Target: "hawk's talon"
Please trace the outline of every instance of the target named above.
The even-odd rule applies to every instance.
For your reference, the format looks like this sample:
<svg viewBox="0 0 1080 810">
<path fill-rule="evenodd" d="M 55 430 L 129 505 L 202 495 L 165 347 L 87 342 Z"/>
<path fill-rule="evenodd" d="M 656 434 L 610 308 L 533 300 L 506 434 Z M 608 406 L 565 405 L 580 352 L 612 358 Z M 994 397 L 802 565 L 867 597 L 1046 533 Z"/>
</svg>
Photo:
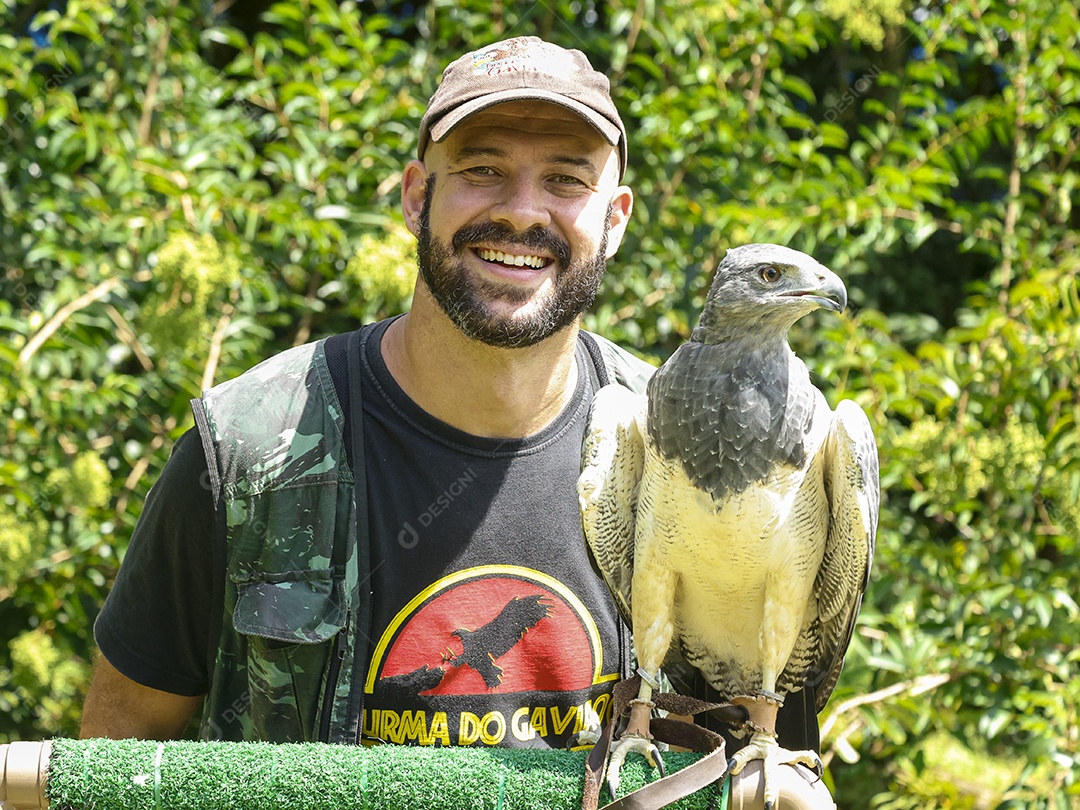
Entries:
<svg viewBox="0 0 1080 810">
<path fill-rule="evenodd" d="M 666 769 L 664 761 L 656 745 L 654 744 L 650 746 L 649 752 L 646 758 L 650 763 L 654 767 L 658 770 L 661 779 L 666 777 Z"/>
<path fill-rule="evenodd" d="M 775 769 L 785 764 L 792 765 L 801 764 L 812 770 L 820 777 L 823 773 L 824 767 L 819 755 L 811 750 L 791 751 L 780 746 L 775 735 L 767 732 L 756 732 L 744 748 L 734 754 L 728 764 L 729 771 L 733 776 L 739 774 L 750 761 L 759 760 L 763 763 L 761 776 L 766 810 L 773 810 L 779 797 L 779 790 L 774 779 L 770 779 L 770 774 L 775 773 Z"/>
<path fill-rule="evenodd" d="M 617 798 L 617 792 L 620 782 L 620 772 L 628 753 L 636 752 L 642 755 L 650 766 L 658 770 L 661 778 L 666 776 L 665 764 L 658 748 L 651 738 L 639 734 L 625 733 L 612 745 L 607 768 L 607 780 L 609 791 L 613 800 Z"/>
<path fill-rule="evenodd" d="M 599 741 L 601 736 L 601 729 L 586 729 L 571 736 L 567 741 L 566 746 L 567 750 L 573 750 L 576 748 L 585 746 L 592 747 L 596 745 Z"/>
</svg>

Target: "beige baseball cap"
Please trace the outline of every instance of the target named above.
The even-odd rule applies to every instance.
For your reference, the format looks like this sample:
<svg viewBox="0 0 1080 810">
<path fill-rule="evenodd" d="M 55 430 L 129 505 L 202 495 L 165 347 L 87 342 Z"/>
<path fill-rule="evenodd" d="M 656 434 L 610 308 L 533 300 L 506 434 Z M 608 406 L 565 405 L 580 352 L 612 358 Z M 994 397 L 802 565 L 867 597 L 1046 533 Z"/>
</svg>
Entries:
<svg viewBox="0 0 1080 810">
<path fill-rule="evenodd" d="M 448 66 L 420 124 L 417 156 L 422 159 L 429 142 L 440 142 L 459 124 L 473 114 L 500 103 L 529 99 L 545 101 L 560 105 L 578 114 L 590 124 L 613 146 L 618 148 L 620 159 L 620 179 L 625 172 L 627 157 L 626 130 L 610 95 L 610 82 L 605 75 L 593 69 L 585 54 L 578 50 L 567 50 L 532 35 L 501 41 L 463 55 Z"/>
</svg>

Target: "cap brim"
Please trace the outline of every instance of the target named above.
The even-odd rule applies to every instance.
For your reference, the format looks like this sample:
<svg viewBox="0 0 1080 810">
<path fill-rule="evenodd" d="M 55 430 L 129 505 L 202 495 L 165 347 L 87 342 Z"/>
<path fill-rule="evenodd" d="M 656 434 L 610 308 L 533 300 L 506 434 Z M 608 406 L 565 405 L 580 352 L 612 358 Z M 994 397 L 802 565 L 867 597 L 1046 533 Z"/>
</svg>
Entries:
<svg viewBox="0 0 1080 810">
<path fill-rule="evenodd" d="M 540 100 L 561 106 L 578 114 L 590 124 L 613 146 L 617 146 L 622 138 L 619 127 L 594 110 L 563 95 L 541 89 L 531 88 L 517 88 L 491 93 L 458 106 L 437 121 L 429 130 L 431 141 L 440 142 L 457 126 L 470 116 L 490 107 L 511 101 L 522 100 Z"/>
</svg>

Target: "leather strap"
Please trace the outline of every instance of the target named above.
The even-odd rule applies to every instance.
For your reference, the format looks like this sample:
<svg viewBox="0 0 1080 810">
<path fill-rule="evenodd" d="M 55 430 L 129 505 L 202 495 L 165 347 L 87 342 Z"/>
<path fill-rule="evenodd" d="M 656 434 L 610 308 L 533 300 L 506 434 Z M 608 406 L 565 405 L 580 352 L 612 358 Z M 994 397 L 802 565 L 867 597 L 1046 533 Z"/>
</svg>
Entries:
<svg viewBox="0 0 1080 810">
<path fill-rule="evenodd" d="M 720 747 L 688 766 L 655 782 L 649 784 L 607 805 L 603 810 L 657 810 L 674 803 L 724 778 L 727 772 L 727 762 L 725 746 L 721 739 Z"/>
<path fill-rule="evenodd" d="M 722 735 L 698 725 L 668 717 L 651 719 L 650 729 L 655 739 L 691 750 L 706 752 L 706 756 L 684 768 L 606 805 L 603 810 L 659 810 L 723 778 L 727 772 L 726 745 Z M 631 699 L 637 695 L 641 677 L 636 675 L 617 684 L 613 692 L 613 715 L 602 731 L 601 737 L 587 757 L 582 804 L 582 810 L 597 810 L 600 792 L 606 773 L 608 757 L 616 726 L 626 713 Z M 733 725 L 740 725 L 749 717 L 745 708 L 726 704 L 711 703 L 672 693 L 655 693 L 651 698 L 657 708 L 683 715 L 708 712 Z"/>
</svg>

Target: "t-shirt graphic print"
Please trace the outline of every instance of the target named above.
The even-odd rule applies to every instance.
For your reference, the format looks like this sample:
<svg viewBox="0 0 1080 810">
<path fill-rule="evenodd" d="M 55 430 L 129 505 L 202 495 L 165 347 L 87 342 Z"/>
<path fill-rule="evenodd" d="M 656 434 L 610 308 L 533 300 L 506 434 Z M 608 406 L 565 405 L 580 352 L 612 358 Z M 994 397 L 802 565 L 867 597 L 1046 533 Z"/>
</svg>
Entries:
<svg viewBox="0 0 1080 810">
<path fill-rule="evenodd" d="M 610 689 L 619 671 L 604 673 L 603 648 L 597 626 L 585 605 L 565 585 L 539 571 L 512 565 L 487 565 L 459 571 L 432 584 L 407 604 L 389 626 L 376 646 L 366 684 L 365 739 L 425 745 L 455 745 L 563 747 L 584 730 L 596 731 L 610 713 Z"/>
</svg>

